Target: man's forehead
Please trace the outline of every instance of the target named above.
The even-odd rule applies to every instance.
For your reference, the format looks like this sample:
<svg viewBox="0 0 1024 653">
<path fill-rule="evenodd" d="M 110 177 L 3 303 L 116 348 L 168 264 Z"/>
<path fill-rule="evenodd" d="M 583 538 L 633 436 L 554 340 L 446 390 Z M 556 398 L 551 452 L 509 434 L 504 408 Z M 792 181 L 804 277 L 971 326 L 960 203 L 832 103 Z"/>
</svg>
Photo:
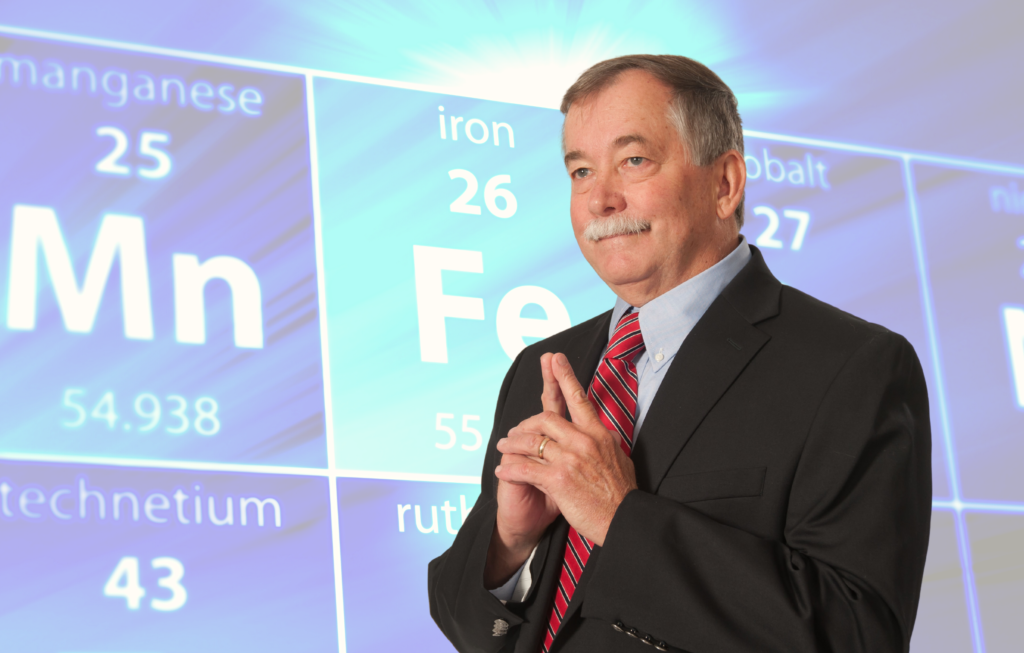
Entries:
<svg viewBox="0 0 1024 653">
<path fill-rule="evenodd" d="M 605 87 L 573 102 L 565 118 L 562 142 L 566 162 L 577 159 L 582 155 L 596 155 L 588 150 L 594 147 L 617 149 L 633 143 L 650 146 L 657 145 L 662 131 L 673 128 L 668 120 L 672 93 L 668 86 L 645 71 L 635 70 L 622 73 Z"/>
</svg>

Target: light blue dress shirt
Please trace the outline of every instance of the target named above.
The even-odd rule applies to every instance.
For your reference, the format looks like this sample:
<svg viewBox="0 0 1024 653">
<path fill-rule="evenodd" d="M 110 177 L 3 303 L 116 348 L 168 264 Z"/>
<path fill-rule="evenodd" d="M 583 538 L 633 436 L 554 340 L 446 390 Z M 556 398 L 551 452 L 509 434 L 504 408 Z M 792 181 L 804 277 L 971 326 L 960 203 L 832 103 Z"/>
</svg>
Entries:
<svg viewBox="0 0 1024 653">
<path fill-rule="evenodd" d="M 634 444 L 642 434 L 642 426 L 648 410 L 672 362 L 685 339 L 713 302 L 751 258 L 750 248 L 744 237 L 740 235 L 740 242 L 734 250 L 715 265 L 635 310 L 639 313 L 640 327 L 646 348 L 634 361 L 638 375 L 638 411 L 634 433 Z M 532 559 L 532 553 L 529 560 L 505 585 L 490 592 L 503 602 L 511 599 L 522 600 L 533 581 L 523 571 Z M 619 297 L 614 307 L 609 328 L 609 341 L 619 320 L 631 306 Z"/>
<path fill-rule="evenodd" d="M 715 265 L 635 310 L 639 313 L 640 327 L 646 349 L 634 361 L 639 378 L 638 391 L 638 412 L 634 429 L 634 443 L 639 436 L 646 414 L 676 354 L 687 336 L 712 303 L 751 258 L 750 247 L 741 235 L 739 245 L 728 255 Z M 614 307 L 609 328 L 609 341 L 618 322 L 631 306 L 619 297 Z"/>
</svg>

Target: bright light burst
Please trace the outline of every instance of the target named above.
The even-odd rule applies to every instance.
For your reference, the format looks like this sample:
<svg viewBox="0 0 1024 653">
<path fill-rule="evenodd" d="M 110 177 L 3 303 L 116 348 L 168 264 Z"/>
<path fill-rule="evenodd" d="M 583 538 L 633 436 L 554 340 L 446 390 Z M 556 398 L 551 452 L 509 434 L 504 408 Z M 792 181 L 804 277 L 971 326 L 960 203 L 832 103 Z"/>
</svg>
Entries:
<svg viewBox="0 0 1024 653">
<path fill-rule="evenodd" d="M 303 11 L 305 18 L 317 24 L 318 46 L 334 49 L 335 71 L 446 87 L 459 94 L 539 106 L 557 106 L 563 91 L 579 73 L 596 61 L 620 54 L 643 52 L 686 54 L 707 63 L 732 85 L 740 99 L 740 105 L 763 105 L 782 100 L 785 93 L 775 89 L 766 90 L 766 84 L 746 67 L 729 67 L 745 53 L 744 40 L 730 31 L 730 3 L 715 4 L 692 1 L 555 0 L 531 2 L 499 2 L 495 0 L 429 0 L 418 2 L 379 3 L 325 2 L 304 3 L 290 9 Z"/>
</svg>

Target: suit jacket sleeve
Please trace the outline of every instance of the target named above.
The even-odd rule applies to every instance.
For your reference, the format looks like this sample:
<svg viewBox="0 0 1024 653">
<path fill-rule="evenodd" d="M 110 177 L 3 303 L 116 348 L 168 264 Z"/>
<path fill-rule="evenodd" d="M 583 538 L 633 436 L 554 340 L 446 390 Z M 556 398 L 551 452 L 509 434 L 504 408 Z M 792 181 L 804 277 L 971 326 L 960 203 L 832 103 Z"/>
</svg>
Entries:
<svg viewBox="0 0 1024 653">
<path fill-rule="evenodd" d="M 503 620 L 510 629 L 523 623 L 523 619 L 484 588 L 483 573 L 497 510 L 493 470 L 497 462 L 491 458 L 498 454 L 493 444 L 498 436 L 492 431 L 482 474 L 480 495 L 452 545 L 445 553 L 430 562 L 428 568 L 428 585 L 430 613 L 439 628 L 459 651 L 497 651 L 508 642 L 507 637 L 499 636 L 495 629 L 496 620 Z M 494 429 L 498 427 L 508 393 L 523 355 L 522 352 L 513 363 L 502 384 L 497 404 Z"/>
<path fill-rule="evenodd" d="M 931 506 L 930 436 L 927 396 L 922 370 L 912 347 L 901 336 L 886 332 L 876 335 L 852 354 L 831 384 L 817 410 L 794 475 L 782 542 L 766 540 L 709 518 L 694 507 L 637 490 L 628 495 L 615 514 L 582 607 L 582 617 L 622 622 L 684 651 L 884 652 L 908 650 L 919 595 L 928 538 Z"/>
</svg>

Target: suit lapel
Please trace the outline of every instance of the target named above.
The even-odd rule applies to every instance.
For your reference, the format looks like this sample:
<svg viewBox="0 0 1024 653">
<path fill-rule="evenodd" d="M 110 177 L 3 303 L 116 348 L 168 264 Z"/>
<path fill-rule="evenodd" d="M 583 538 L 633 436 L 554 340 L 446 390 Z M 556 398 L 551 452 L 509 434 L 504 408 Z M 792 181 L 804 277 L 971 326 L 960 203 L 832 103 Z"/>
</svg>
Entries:
<svg viewBox="0 0 1024 653">
<path fill-rule="evenodd" d="M 771 274 L 756 247 L 751 246 L 752 258 L 715 301 L 684 341 L 658 391 L 646 417 L 632 454 L 639 488 L 644 491 L 655 492 L 666 472 L 708 412 L 728 389 L 736 378 L 770 338 L 753 325 L 778 314 L 781 285 Z M 607 342 L 611 316 L 610 311 L 596 319 L 593 329 L 582 332 L 567 344 L 565 352 L 581 385 L 589 386 Z M 562 621 L 567 624 L 580 609 L 589 579 L 598 565 L 602 548 L 595 547 Z M 569 526 L 560 524 L 555 531 L 559 536 L 549 554 L 544 574 L 559 575 Z M 547 623 L 553 599 L 551 590 L 541 618 Z M 549 581 L 552 589 L 557 581 Z"/>
<path fill-rule="evenodd" d="M 654 493 L 668 469 L 706 415 L 769 338 L 728 307 L 706 314 L 683 343 L 649 409 L 632 454 L 639 489 Z M 730 345 L 730 340 L 741 348 Z"/>
<path fill-rule="evenodd" d="M 703 419 L 770 337 L 753 325 L 777 314 L 781 284 L 771 275 L 757 248 L 751 247 L 753 257 L 709 308 L 684 341 L 665 377 L 648 411 L 632 455 L 639 489 L 655 493 L 664 476 Z"/>
</svg>

